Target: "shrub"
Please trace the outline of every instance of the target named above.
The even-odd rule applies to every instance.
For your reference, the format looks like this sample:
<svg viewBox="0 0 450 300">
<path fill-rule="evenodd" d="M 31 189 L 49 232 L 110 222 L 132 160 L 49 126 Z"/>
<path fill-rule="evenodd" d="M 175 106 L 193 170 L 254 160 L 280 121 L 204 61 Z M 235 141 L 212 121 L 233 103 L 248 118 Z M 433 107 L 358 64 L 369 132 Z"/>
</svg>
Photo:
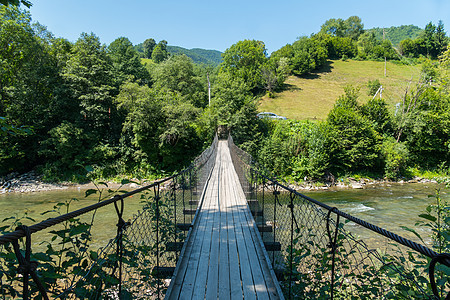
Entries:
<svg viewBox="0 0 450 300">
<path fill-rule="evenodd" d="M 408 162 L 409 152 L 405 144 L 401 142 L 397 142 L 393 137 L 388 137 L 383 140 L 382 149 L 382 153 L 384 160 L 385 164 L 384 171 L 385 176 L 390 179 L 394 179 L 400 175 L 404 171 L 406 167 Z"/>
</svg>

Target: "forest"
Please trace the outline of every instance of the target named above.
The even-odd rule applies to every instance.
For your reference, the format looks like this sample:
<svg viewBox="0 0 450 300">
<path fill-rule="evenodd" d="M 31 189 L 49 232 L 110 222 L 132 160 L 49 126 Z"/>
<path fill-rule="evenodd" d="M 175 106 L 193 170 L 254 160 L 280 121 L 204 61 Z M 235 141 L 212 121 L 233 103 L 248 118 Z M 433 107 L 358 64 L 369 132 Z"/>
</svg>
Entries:
<svg viewBox="0 0 450 300">
<path fill-rule="evenodd" d="M 359 17 L 327 20 L 318 33 L 297 40 L 268 55 L 264 42 L 255 40 L 242 40 L 232 45 L 223 53 L 221 65 L 198 64 L 185 55 L 170 55 L 165 40 L 157 42 L 150 37 L 142 45 L 142 55 L 127 37 L 120 37 L 105 46 L 94 33 L 83 33 L 74 44 L 63 38 L 56 38 L 44 25 L 33 22 L 29 11 L 0 4 L 0 176 L 13 172 L 36 170 L 48 181 L 84 181 L 90 179 L 122 177 L 145 178 L 161 177 L 185 166 L 210 143 L 218 126 L 225 126 L 232 134 L 236 143 L 252 154 L 265 167 L 279 176 L 300 180 L 307 178 L 316 180 L 358 172 L 370 172 L 374 176 L 394 179 L 408 174 L 411 168 L 447 171 L 450 157 L 450 108 L 449 85 L 450 50 L 442 21 L 435 25 L 430 22 L 418 37 L 401 41 L 396 49 L 388 39 L 378 39 L 373 31 L 366 31 Z M 407 87 L 401 105 L 395 109 L 389 107 L 384 100 L 372 96 L 379 87 L 379 81 L 369 82 L 372 95 L 361 95 L 358 89 L 349 85 L 325 120 L 316 122 L 296 120 L 276 121 L 257 118 L 259 97 L 284 89 L 284 82 L 288 76 L 304 76 L 322 66 L 330 59 L 381 60 L 386 59 L 405 63 L 416 63 L 422 70 L 421 79 Z M 211 82 L 211 102 L 209 104 L 207 74 Z"/>
</svg>

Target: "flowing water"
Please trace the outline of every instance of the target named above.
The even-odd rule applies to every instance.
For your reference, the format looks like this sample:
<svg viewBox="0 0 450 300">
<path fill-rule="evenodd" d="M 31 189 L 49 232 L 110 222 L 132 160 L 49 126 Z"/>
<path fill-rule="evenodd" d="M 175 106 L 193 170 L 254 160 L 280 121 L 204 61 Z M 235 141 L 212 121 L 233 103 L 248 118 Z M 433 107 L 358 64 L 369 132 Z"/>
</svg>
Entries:
<svg viewBox="0 0 450 300">
<path fill-rule="evenodd" d="M 376 225 L 416 241 L 420 241 L 414 235 L 399 226 L 405 226 L 416 229 L 425 239 L 429 243 L 430 239 L 426 238 L 429 234 L 424 227 L 416 227 L 415 223 L 421 219 L 417 216 L 425 212 L 425 208 L 430 204 L 435 204 L 435 198 L 429 198 L 428 195 L 434 194 L 438 185 L 430 183 L 431 184 L 394 184 L 358 189 L 318 191 L 303 192 L 308 196 Z M 85 190 L 77 188 L 70 188 L 65 190 L 21 194 L 19 193 L 0 194 L 0 219 L 2 226 L 11 221 L 2 222 L 5 218 L 13 216 L 20 217 L 27 211 L 29 216 L 37 222 L 57 215 L 53 212 L 42 216 L 42 212 L 53 210 L 56 203 L 74 198 L 79 199 L 71 204 L 70 211 L 96 203 L 99 195 L 92 195 L 85 199 Z M 101 243 L 114 236 L 116 229 L 117 215 L 113 204 L 98 210 L 96 214 L 96 220 L 93 233 L 95 242 Z M 127 220 L 141 208 L 139 194 L 131 198 L 127 198 L 125 202 L 124 219 Z M 366 230 L 356 229 L 357 234 L 363 238 L 372 238 L 375 236 Z M 442 198 L 450 201 L 450 195 L 448 190 L 442 188 L 441 193 Z M 81 219 L 88 222 L 93 214 L 89 214 Z M 29 225 L 34 224 L 32 220 L 24 220 L 24 224 Z"/>
<path fill-rule="evenodd" d="M 436 198 L 428 195 L 436 195 L 436 188 L 440 188 L 440 192 L 441 198 L 450 202 L 450 190 L 446 189 L 441 185 L 433 183 L 422 183 L 418 184 L 388 184 L 362 189 L 334 190 L 330 191 L 314 191 L 303 194 L 327 204 L 340 210 L 416 242 L 421 243 L 419 238 L 412 233 L 402 228 L 401 225 L 415 230 L 424 239 L 427 246 L 431 246 L 430 230 L 426 227 L 422 226 L 416 226 L 416 222 L 425 220 L 417 215 L 426 213 L 426 207 L 432 204 L 436 204 Z M 349 223 L 346 228 L 364 239 L 376 239 L 377 235 L 369 230 L 364 229 L 360 226 L 353 223 Z M 356 229 L 351 229 L 352 225 Z"/>
<path fill-rule="evenodd" d="M 3 220 L 10 217 L 21 218 L 22 223 L 29 226 L 46 219 L 58 216 L 59 214 L 55 205 L 62 202 L 72 200 L 69 207 L 69 212 L 97 203 L 101 199 L 107 199 L 113 195 L 106 190 L 103 190 L 101 195 L 98 193 L 85 197 L 87 189 L 73 188 L 67 188 L 69 189 L 30 193 L 14 193 L 0 194 L 0 221 L 2 226 L 11 224 L 13 220 Z M 95 213 L 95 220 L 92 232 L 93 239 L 92 245 L 100 247 L 105 246 L 107 241 L 115 236 L 117 229 L 116 225 L 118 218 L 114 205 L 109 205 L 99 208 Z M 138 194 L 125 199 L 124 206 L 123 219 L 128 220 L 142 208 L 141 199 L 139 194 Z M 39 233 L 33 234 L 33 247 L 42 250 L 42 242 L 51 238 L 47 229 L 46 233 Z M 93 213 L 88 213 L 79 217 L 81 221 L 90 223 L 93 217 Z M 66 207 L 60 207 L 60 213 L 63 214 L 67 212 Z M 33 220 L 23 218 L 25 212 L 27 217 Z M 48 230 L 53 230 L 53 227 Z M 41 213 L 48 212 L 44 214 Z"/>
</svg>

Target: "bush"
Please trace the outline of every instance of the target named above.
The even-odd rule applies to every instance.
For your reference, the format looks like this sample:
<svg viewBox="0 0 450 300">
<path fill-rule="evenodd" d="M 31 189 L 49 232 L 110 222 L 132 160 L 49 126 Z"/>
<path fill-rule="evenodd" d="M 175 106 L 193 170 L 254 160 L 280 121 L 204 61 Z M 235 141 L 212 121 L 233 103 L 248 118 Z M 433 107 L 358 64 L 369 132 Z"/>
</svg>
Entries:
<svg viewBox="0 0 450 300">
<path fill-rule="evenodd" d="M 374 96 L 376 92 L 377 92 L 381 85 L 380 81 L 377 79 L 373 80 L 369 80 L 367 85 L 368 89 L 368 95 L 370 96 Z"/>
<path fill-rule="evenodd" d="M 329 126 L 330 138 L 330 143 L 329 147 L 330 155 L 330 163 L 332 168 L 335 172 L 342 173 L 353 171 L 376 170 L 381 168 L 380 152 L 381 148 L 381 137 L 375 130 L 373 124 L 366 118 L 359 114 L 358 110 L 340 105 L 336 105 L 329 114 L 327 120 L 327 126 Z"/>
<path fill-rule="evenodd" d="M 383 140 L 382 149 L 382 153 L 384 160 L 385 164 L 384 171 L 384 175 L 389 179 L 394 179 L 400 176 L 403 172 L 407 166 L 409 154 L 409 152 L 405 144 L 401 142 L 397 142 L 393 137 L 388 137 Z"/>
</svg>

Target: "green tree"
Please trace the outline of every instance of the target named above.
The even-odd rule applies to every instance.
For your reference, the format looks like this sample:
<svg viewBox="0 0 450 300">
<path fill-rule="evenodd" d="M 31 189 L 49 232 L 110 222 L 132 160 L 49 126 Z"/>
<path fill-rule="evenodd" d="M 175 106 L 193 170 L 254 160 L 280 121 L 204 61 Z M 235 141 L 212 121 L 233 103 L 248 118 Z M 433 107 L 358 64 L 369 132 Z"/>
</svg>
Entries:
<svg viewBox="0 0 450 300">
<path fill-rule="evenodd" d="M 127 82 L 122 86 L 116 101 L 119 107 L 126 115 L 126 119 L 123 125 L 123 132 L 131 137 L 131 142 L 137 150 L 133 157 L 136 163 L 150 164 L 156 170 L 164 169 L 172 171 L 190 161 L 198 152 L 202 144 L 197 136 L 195 126 L 200 110 L 188 102 L 183 101 L 177 93 L 149 88 L 148 86 L 140 86 L 136 83 Z"/>
<path fill-rule="evenodd" d="M 117 90 L 114 86 L 113 64 L 106 51 L 105 47 L 101 45 L 99 38 L 93 34 L 89 34 L 83 33 L 74 45 L 72 54 L 62 72 L 64 78 L 72 99 L 67 99 L 67 101 L 74 101 L 79 107 L 77 114 L 77 123 L 85 130 L 90 133 L 93 143 L 99 140 L 108 140 L 112 142 L 118 135 L 118 126 L 113 122 L 116 116 L 113 104 L 113 98 L 117 94 Z"/>
<path fill-rule="evenodd" d="M 350 17 L 344 21 L 344 26 L 345 30 L 344 33 L 344 37 L 348 37 L 354 40 L 358 40 L 359 36 L 364 32 L 364 26 L 361 19 L 357 16 L 352 16 Z"/>
<path fill-rule="evenodd" d="M 9 164 L 0 169 L 8 172 L 12 167 L 19 171 L 34 166 L 39 160 L 37 153 L 39 143 L 47 133 L 59 112 L 53 109 L 58 89 L 61 83 L 58 79 L 58 67 L 51 52 L 49 43 L 36 36 L 31 25 L 31 15 L 15 7 L 0 6 L 0 44 L 8 46 L 0 48 L 0 116 L 8 120 L 8 124 L 15 128 L 32 127 L 34 134 L 19 137 L 15 135 L 1 141 L 0 167 L 3 163 Z"/>
<path fill-rule="evenodd" d="M 28 9 L 29 8 L 33 5 L 32 4 L 30 1 L 26 0 L 0 0 L 0 4 L 7 6 L 11 5 L 18 6 L 21 4 L 25 5 Z"/>
<path fill-rule="evenodd" d="M 256 93 L 262 86 L 262 77 L 261 70 L 267 61 L 265 45 L 263 42 L 255 40 L 243 40 L 245 41 L 240 41 L 229 48 L 223 53 L 223 61 L 220 67 L 220 72 L 229 74 L 234 78 L 241 79 Z"/>
<path fill-rule="evenodd" d="M 373 171 L 380 170 L 382 166 L 381 155 L 381 137 L 376 131 L 371 122 L 366 119 L 359 111 L 359 107 L 356 101 L 357 93 L 355 89 L 347 88 L 346 93 L 338 99 L 334 107 L 330 112 L 327 118 L 327 125 L 330 133 L 329 138 L 330 168 L 334 171 L 340 173 L 355 171 Z"/>
<path fill-rule="evenodd" d="M 195 73 L 194 65 L 191 59 L 185 55 L 175 55 L 158 65 L 153 72 L 153 77 L 155 81 L 155 87 L 159 89 L 164 89 L 170 91 L 179 93 L 185 101 L 189 101 L 197 107 L 202 107 L 206 106 L 208 99 L 207 100 L 206 86 L 200 79 L 199 75 Z"/>
<path fill-rule="evenodd" d="M 356 41 L 349 37 L 331 37 L 330 39 L 330 43 L 328 49 L 328 54 L 329 58 L 338 59 L 345 57 L 352 58 L 356 56 L 358 52 L 357 44 Z"/>
<path fill-rule="evenodd" d="M 164 41 L 160 41 L 154 48 L 152 54 L 152 60 L 156 63 L 160 63 L 167 59 L 169 55 L 167 51 L 167 41 L 163 40 Z"/>
<path fill-rule="evenodd" d="M 383 135 L 388 135 L 393 136 L 393 121 L 388 109 L 388 106 L 384 99 L 376 97 L 369 100 L 366 104 L 362 105 L 360 109 L 363 116 L 364 116 L 369 120 L 373 121 L 374 128 L 377 132 Z"/>
<path fill-rule="evenodd" d="M 343 37 L 345 32 L 346 28 L 344 20 L 340 18 L 336 19 L 333 18 L 328 20 L 321 26 L 321 32 L 332 35 L 333 36 Z"/>
<path fill-rule="evenodd" d="M 399 51 L 401 55 L 408 57 L 413 57 L 417 56 L 418 51 L 416 42 L 414 40 L 410 39 L 405 39 L 401 41 L 399 45 Z"/>
<path fill-rule="evenodd" d="M 291 62 L 292 68 L 292 72 L 297 75 L 303 75 L 308 73 L 315 69 L 321 67 L 326 61 L 328 53 L 326 47 L 321 44 L 318 40 L 312 38 L 304 37 L 300 37 L 293 45 L 293 50 L 294 54 Z"/>
<path fill-rule="evenodd" d="M 348 37 L 356 41 L 364 31 L 364 26 L 361 19 L 357 16 L 352 16 L 345 20 L 339 18 L 337 19 L 332 18 L 326 21 L 321 27 L 321 32 L 328 34 L 332 36 L 341 37 Z"/>
<path fill-rule="evenodd" d="M 113 41 L 108 47 L 107 51 L 112 61 L 113 70 L 114 74 L 118 81 L 116 86 L 119 86 L 131 75 L 137 80 L 144 84 L 148 84 L 150 80 L 150 75 L 141 62 L 139 56 L 137 52 L 134 48 L 132 44 L 128 39 L 129 38 L 121 37 Z"/>
<path fill-rule="evenodd" d="M 146 39 L 143 44 L 144 57 L 147 58 L 151 59 L 152 57 L 152 53 L 156 45 L 156 41 L 152 38 L 148 38 L 150 39 Z"/>
</svg>

